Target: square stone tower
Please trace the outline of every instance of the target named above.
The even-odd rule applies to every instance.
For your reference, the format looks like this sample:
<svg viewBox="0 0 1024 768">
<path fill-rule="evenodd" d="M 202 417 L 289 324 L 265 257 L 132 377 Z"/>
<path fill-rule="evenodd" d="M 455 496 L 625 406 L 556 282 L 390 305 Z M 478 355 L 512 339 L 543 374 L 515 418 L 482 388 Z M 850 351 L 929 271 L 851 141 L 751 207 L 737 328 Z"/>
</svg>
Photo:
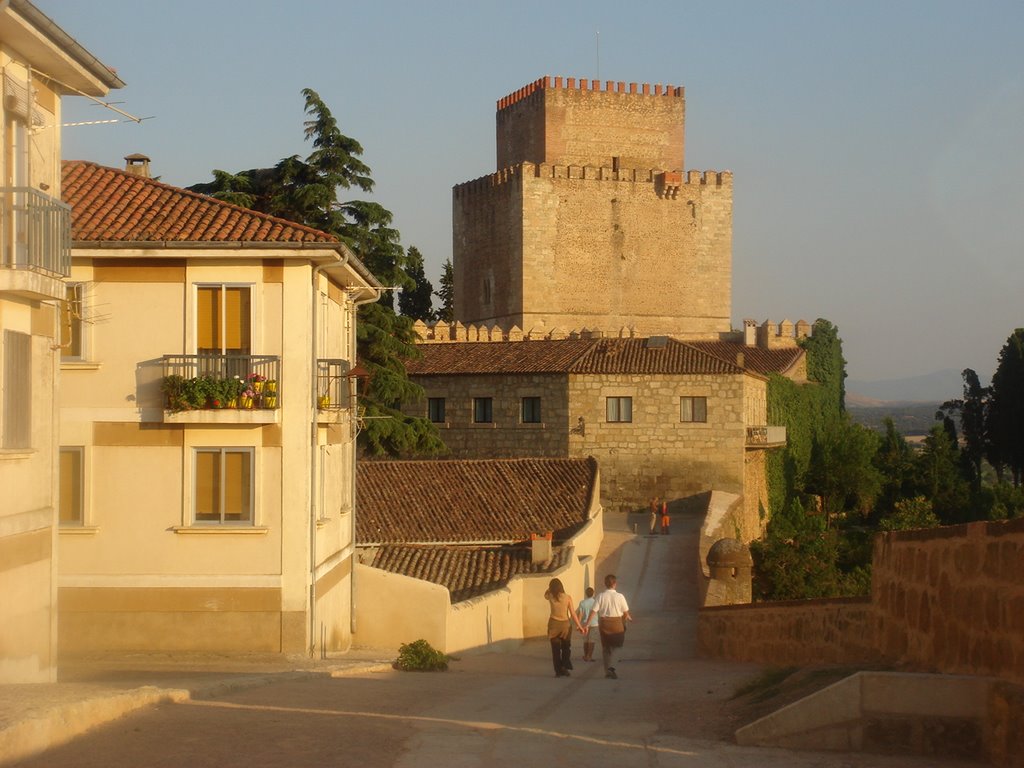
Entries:
<svg viewBox="0 0 1024 768">
<path fill-rule="evenodd" d="M 453 187 L 453 255 L 456 320 L 466 323 L 537 329 L 630 329 L 640 335 L 671 335 L 685 339 L 708 339 L 730 330 L 732 173 L 684 172 L 685 103 L 683 87 L 543 77 L 497 102 L 497 173 Z"/>
</svg>

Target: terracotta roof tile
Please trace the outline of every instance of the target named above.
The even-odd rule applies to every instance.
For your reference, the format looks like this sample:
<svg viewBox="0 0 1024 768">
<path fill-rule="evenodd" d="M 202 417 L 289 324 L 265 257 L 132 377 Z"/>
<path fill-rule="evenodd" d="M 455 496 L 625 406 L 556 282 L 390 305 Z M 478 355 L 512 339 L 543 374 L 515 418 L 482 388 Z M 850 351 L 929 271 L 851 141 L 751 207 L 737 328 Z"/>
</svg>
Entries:
<svg viewBox="0 0 1024 768">
<path fill-rule="evenodd" d="M 508 342 L 457 342 L 424 344 L 417 346 L 422 358 L 406 363 L 410 375 L 429 375 L 541 373 L 701 374 L 735 374 L 744 371 L 734 363 L 705 351 L 694 344 L 660 336 L 658 341 L 641 338 L 543 340 Z"/>
<path fill-rule="evenodd" d="M 556 542 L 570 537 L 586 522 L 592 494 L 596 492 L 597 462 L 591 459 L 512 459 L 420 461 L 360 461 L 357 468 L 357 543 L 361 545 L 392 543 L 512 543 L 528 541 L 531 533 L 553 532 Z"/>
<path fill-rule="evenodd" d="M 72 207 L 72 240 L 76 242 L 312 242 L 337 243 L 337 239 L 325 232 L 237 206 L 151 179 L 84 161 L 65 161 L 62 165 L 62 200 Z"/>
<path fill-rule="evenodd" d="M 735 342 L 727 342 L 715 341 L 708 342 L 696 341 L 689 344 L 707 353 L 727 361 L 736 362 L 738 353 L 743 353 L 743 367 L 754 372 L 764 375 L 771 373 L 783 373 L 792 367 L 800 358 L 803 354 L 803 350 L 798 347 L 768 350 Z"/>
<path fill-rule="evenodd" d="M 387 545 L 377 550 L 371 565 L 376 568 L 442 585 L 450 591 L 452 603 L 463 601 L 505 587 L 513 576 L 524 574 L 541 574 L 554 572 L 566 565 L 573 550 L 569 547 L 554 547 L 551 560 L 533 565 L 530 547 L 466 547 Z"/>
</svg>

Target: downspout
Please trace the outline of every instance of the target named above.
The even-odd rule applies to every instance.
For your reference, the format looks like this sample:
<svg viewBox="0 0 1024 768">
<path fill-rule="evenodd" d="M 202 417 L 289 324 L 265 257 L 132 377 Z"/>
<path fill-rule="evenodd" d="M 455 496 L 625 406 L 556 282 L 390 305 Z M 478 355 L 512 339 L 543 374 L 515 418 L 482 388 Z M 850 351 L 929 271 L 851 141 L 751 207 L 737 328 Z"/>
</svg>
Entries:
<svg viewBox="0 0 1024 768">
<path fill-rule="evenodd" d="M 330 266 L 345 266 L 350 258 L 347 251 L 342 254 L 339 262 L 317 265 L 312 269 L 312 316 L 310 386 L 307 400 L 310 422 L 310 509 L 309 532 L 310 577 L 309 596 L 309 656 L 313 657 L 316 646 L 316 537 L 318 514 L 318 472 L 319 456 L 318 433 L 318 414 L 316 394 L 317 376 L 319 313 L 320 294 L 319 289 L 319 278 L 322 270 Z M 325 654 L 325 649 L 321 648 L 321 654 Z"/>
<path fill-rule="evenodd" d="M 350 395 L 351 450 L 352 454 L 350 514 L 350 538 L 353 550 L 352 565 L 350 575 L 350 633 L 354 637 L 357 631 L 356 610 L 356 581 L 355 577 L 356 555 L 357 473 L 357 449 L 356 442 L 358 435 L 358 414 L 357 393 L 352 391 Z M 383 288 L 371 288 L 373 296 L 358 301 L 352 300 L 353 310 L 351 327 L 350 348 L 353 358 L 357 360 L 357 318 L 358 308 L 366 304 L 379 301 L 384 291 Z M 350 379 L 350 387 L 354 386 Z"/>
</svg>

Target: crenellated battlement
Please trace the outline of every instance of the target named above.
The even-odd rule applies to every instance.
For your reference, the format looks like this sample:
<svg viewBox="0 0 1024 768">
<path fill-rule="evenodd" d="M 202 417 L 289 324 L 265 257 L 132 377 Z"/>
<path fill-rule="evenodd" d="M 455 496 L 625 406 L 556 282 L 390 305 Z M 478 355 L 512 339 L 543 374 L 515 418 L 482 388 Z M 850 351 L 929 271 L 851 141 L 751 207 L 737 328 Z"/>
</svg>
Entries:
<svg viewBox="0 0 1024 768">
<path fill-rule="evenodd" d="M 452 187 L 456 198 L 466 197 L 494 187 L 514 182 L 521 182 L 523 177 L 562 179 L 572 179 L 651 184 L 660 189 L 679 189 L 691 186 L 709 186 L 731 188 L 734 174 L 730 171 L 664 171 L 656 169 L 635 169 L 629 168 L 616 170 L 609 167 L 539 164 L 526 162 Z"/>
<path fill-rule="evenodd" d="M 765 349 L 775 349 L 796 347 L 799 340 L 812 336 L 812 325 L 803 319 L 794 323 L 787 319 L 777 323 L 770 320 L 763 321 L 760 325 L 754 319 L 743 319 L 743 343 L 749 346 L 755 346 Z"/>
<path fill-rule="evenodd" d="M 655 84 L 615 81 L 601 81 L 596 79 L 574 78 L 566 78 L 559 76 L 544 76 L 496 101 L 496 109 L 500 111 L 520 102 L 536 93 L 549 89 L 558 90 L 643 96 L 685 98 L 685 89 L 681 86 Z"/>
<path fill-rule="evenodd" d="M 634 329 L 624 327 L 609 331 L 595 328 L 586 328 L 575 330 L 542 327 L 525 331 L 514 325 L 506 331 L 497 325 L 465 325 L 460 322 L 449 323 L 442 321 L 429 325 L 421 321 L 416 321 L 412 327 L 418 338 L 416 343 L 485 342 L 532 341 L 541 340 L 615 338 L 631 338 L 635 336 Z"/>
</svg>

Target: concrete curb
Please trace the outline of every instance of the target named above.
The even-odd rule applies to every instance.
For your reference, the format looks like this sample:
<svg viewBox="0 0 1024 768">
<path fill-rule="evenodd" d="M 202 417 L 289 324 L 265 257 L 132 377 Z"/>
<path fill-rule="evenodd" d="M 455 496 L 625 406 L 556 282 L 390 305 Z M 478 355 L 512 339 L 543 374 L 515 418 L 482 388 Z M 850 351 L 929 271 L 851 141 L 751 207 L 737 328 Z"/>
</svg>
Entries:
<svg viewBox="0 0 1024 768">
<path fill-rule="evenodd" d="M 5 766 L 34 756 L 48 749 L 67 743 L 91 729 L 142 709 L 162 704 L 215 698 L 236 691 L 278 683 L 299 681 L 322 677 L 340 678 L 365 673 L 377 673 L 393 669 L 389 663 L 348 664 L 329 669 L 276 672 L 248 675 L 187 687 L 160 687 L 149 685 L 123 691 L 98 694 L 76 701 L 58 705 L 36 716 L 29 716 L 0 730 L 0 766 Z"/>
</svg>

